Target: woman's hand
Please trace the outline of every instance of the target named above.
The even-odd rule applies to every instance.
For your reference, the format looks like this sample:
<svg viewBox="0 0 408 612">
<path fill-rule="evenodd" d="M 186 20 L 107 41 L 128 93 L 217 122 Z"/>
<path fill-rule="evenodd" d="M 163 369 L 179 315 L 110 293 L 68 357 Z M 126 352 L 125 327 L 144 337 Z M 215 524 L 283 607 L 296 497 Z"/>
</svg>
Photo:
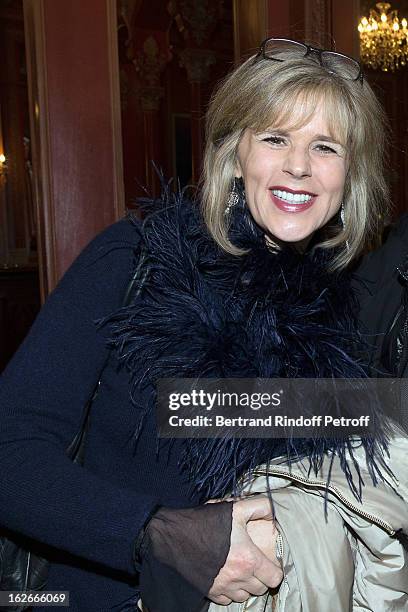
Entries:
<svg viewBox="0 0 408 612">
<path fill-rule="evenodd" d="M 243 602 L 251 595 L 262 595 L 270 588 L 278 586 L 283 578 L 283 573 L 275 554 L 275 547 L 277 532 L 272 519 L 270 503 L 267 497 L 258 496 L 234 502 L 230 549 L 225 564 L 215 579 L 208 595 L 209 600 L 221 605 L 227 605 L 232 602 Z"/>
<path fill-rule="evenodd" d="M 266 519 L 251 520 L 247 525 L 247 531 L 251 539 L 254 543 L 272 563 L 281 569 L 281 564 L 276 555 L 276 543 L 278 532 L 274 521 L 271 517 Z"/>
</svg>

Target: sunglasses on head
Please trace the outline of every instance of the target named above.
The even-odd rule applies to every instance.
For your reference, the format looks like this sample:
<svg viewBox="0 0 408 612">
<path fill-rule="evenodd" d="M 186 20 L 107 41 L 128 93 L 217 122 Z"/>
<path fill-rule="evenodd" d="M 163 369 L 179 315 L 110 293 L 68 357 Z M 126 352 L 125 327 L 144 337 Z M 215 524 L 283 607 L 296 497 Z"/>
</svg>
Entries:
<svg viewBox="0 0 408 612">
<path fill-rule="evenodd" d="M 298 53 L 300 58 L 308 58 L 318 63 L 327 70 L 330 74 L 334 74 L 346 80 L 357 81 L 363 82 L 363 73 L 361 63 L 347 55 L 314 47 L 291 39 L 277 38 L 266 38 L 261 44 L 259 51 L 254 60 L 254 63 L 261 59 L 284 62 L 286 59 L 278 56 L 286 51 Z"/>
</svg>

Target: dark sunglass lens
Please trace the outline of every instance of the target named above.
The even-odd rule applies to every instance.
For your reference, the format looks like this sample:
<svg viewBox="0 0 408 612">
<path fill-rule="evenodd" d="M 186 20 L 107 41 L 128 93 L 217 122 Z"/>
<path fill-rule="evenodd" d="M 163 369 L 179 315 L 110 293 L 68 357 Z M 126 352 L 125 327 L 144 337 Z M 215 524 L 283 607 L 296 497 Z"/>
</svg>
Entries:
<svg viewBox="0 0 408 612">
<path fill-rule="evenodd" d="M 284 54 L 288 52 L 296 52 L 303 56 L 306 54 L 307 50 L 306 46 L 298 42 L 285 39 L 269 39 L 265 44 L 264 49 L 264 53 L 265 57 L 277 58 L 280 54 Z"/>
<path fill-rule="evenodd" d="M 321 55 L 322 64 L 327 70 L 331 71 L 345 79 L 352 80 L 358 79 L 361 70 L 358 62 L 352 58 L 334 52 L 324 51 Z"/>
</svg>

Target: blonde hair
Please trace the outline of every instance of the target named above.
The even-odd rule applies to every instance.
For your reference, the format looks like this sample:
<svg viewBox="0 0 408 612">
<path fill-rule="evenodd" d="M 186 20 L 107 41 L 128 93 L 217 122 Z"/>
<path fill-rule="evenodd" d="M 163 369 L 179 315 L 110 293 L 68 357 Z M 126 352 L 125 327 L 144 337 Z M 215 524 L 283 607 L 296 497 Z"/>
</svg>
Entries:
<svg viewBox="0 0 408 612">
<path fill-rule="evenodd" d="M 323 111 L 332 136 L 347 148 L 348 168 L 343 197 L 345 223 L 343 228 L 338 227 L 334 235 L 327 234 L 317 246 L 324 248 L 338 247 L 331 263 L 332 269 L 343 268 L 360 253 L 366 242 L 377 231 L 380 214 L 384 215 L 388 205 L 388 188 L 384 177 L 386 117 L 378 100 L 367 82 L 353 81 L 332 73 L 310 58 L 299 58 L 299 54 L 285 50 L 280 57 L 285 59 L 281 62 L 262 58 L 255 62 L 253 55 L 225 78 L 214 93 L 206 115 L 206 146 L 200 187 L 203 216 L 210 233 L 219 246 L 231 254 L 240 255 L 246 252 L 236 247 L 228 238 L 228 219 L 224 214 L 235 173 L 237 151 L 241 136 L 247 127 L 261 133 L 272 126 L 296 129 L 309 122 L 319 102 L 323 101 Z"/>
</svg>

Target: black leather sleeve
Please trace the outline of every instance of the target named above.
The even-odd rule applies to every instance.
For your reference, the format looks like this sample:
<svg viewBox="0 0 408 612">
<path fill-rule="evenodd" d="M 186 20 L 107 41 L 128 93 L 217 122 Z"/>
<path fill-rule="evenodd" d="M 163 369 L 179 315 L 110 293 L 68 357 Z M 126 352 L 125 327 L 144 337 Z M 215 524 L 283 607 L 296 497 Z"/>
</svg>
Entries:
<svg viewBox="0 0 408 612">
<path fill-rule="evenodd" d="M 401 331 L 406 321 L 404 299 L 407 289 L 407 283 L 401 272 L 403 268 L 407 268 L 408 242 L 408 213 L 400 218 L 395 226 L 390 232 L 386 241 L 381 248 L 366 255 L 360 263 L 353 276 L 353 289 L 358 301 L 360 328 L 367 342 L 368 347 L 371 348 L 369 357 L 373 376 L 381 376 L 400 371 L 400 358 L 401 352 L 398 346 Z"/>
</svg>

